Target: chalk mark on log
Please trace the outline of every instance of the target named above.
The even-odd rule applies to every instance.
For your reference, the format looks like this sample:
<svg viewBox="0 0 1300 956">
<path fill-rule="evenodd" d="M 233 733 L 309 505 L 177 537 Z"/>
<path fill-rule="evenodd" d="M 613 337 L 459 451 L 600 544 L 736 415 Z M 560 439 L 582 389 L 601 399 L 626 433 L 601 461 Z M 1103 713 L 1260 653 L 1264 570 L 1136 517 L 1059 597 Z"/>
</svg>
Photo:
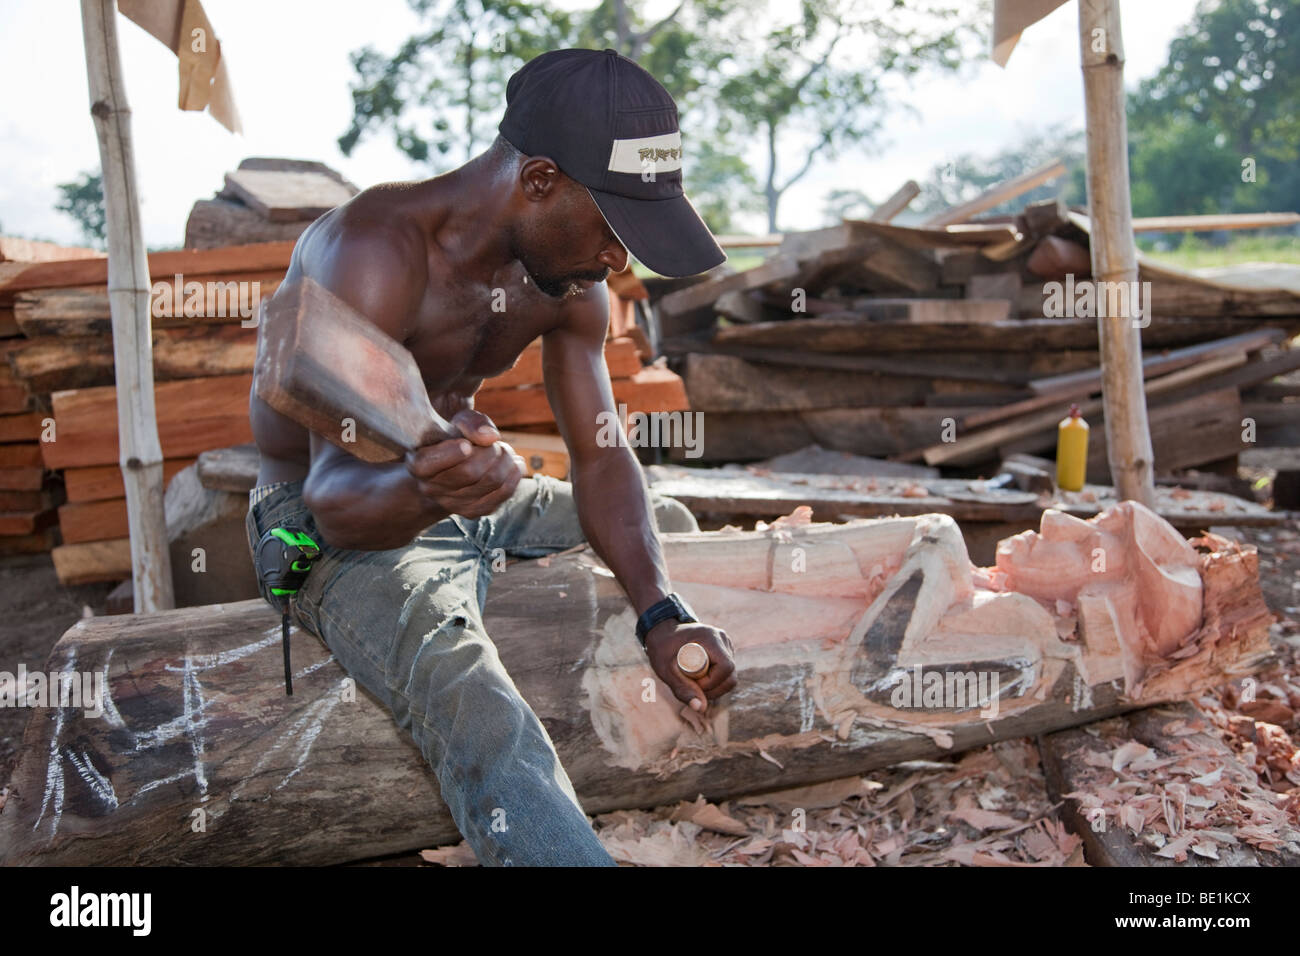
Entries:
<svg viewBox="0 0 1300 956">
<path fill-rule="evenodd" d="M 52 732 L 46 774 L 46 784 L 41 809 L 32 829 L 36 830 L 44 818 L 45 810 L 52 805 L 51 829 L 50 836 L 56 835 L 62 814 L 65 791 L 62 763 L 61 746 L 61 736 L 64 720 L 64 708 L 60 707 L 56 709 L 54 732 Z M 69 648 L 64 668 L 70 670 L 75 661 L 76 655 L 75 648 Z"/>
<path fill-rule="evenodd" d="M 233 790 L 228 801 L 232 804 L 240 798 L 249 782 L 257 777 L 274 755 L 286 750 L 296 755 L 293 768 L 271 790 L 279 791 L 304 768 L 313 746 L 326 720 L 343 698 L 343 691 L 350 678 L 346 677 L 336 683 L 332 691 L 327 691 L 305 708 L 303 714 L 294 721 L 261 756 L 250 772 Z"/>
</svg>

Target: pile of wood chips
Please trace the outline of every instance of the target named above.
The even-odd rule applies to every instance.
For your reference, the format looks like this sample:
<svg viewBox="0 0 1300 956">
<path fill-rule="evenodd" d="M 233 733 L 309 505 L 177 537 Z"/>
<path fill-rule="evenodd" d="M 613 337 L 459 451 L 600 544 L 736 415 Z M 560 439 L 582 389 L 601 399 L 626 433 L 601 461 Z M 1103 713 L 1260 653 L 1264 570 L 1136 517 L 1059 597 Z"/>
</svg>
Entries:
<svg viewBox="0 0 1300 956">
<path fill-rule="evenodd" d="M 619 864 L 638 866 L 1085 866 L 1080 837 L 1070 832 L 1050 798 L 1034 740 L 1024 738 L 995 743 L 945 761 L 912 761 L 863 776 L 714 803 L 703 798 L 645 811 L 620 810 L 594 817 L 601 842 Z M 1089 783 L 1066 794 L 1085 813 L 1104 814 L 1107 827 L 1124 827 L 1159 857 L 1183 863 L 1192 855 L 1216 861 L 1223 847 L 1245 845 L 1264 853 L 1300 852 L 1300 728 L 1300 638 L 1287 620 L 1276 626 L 1277 658 L 1249 684 L 1224 685 L 1193 702 L 1201 718 L 1171 720 L 1162 726 L 1177 752 L 1163 753 L 1133 739 L 1124 717 L 1098 722 L 1085 729 L 1100 746 L 1081 755 Z M 478 865 L 472 849 L 463 843 L 420 853 L 424 862 L 448 866 Z M 1224 761 L 1223 743 L 1238 757 L 1235 765 Z M 1219 747 L 1204 745 L 1206 737 L 1221 743 Z"/>
<path fill-rule="evenodd" d="M 639 866 L 671 866 L 1080 865 L 1080 843 L 1054 815 L 1032 740 L 1021 739 L 992 744 L 948 761 L 910 761 L 873 774 L 711 804 L 703 798 L 649 811 L 618 811 L 594 817 L 598 835 L 616 862 Z M 476 864 L 473 852 L 465 843 L 420 853 L 425 862 L 454 866 Z"/>
<path fill-rule="evenodd" d="M 1095 732 L 1110 752 L 1085 751 L 1081 759 L 1095 770 L 1085 788 L 1069 793 L 1085 810 L 1105 815 L 1108 826 L 1123 826 L 1154 850 L 1154 856 L 1185 862 L 1191 854 L 1218 861 L 1222 847 L 1245 844 L 1262 851 L 1300 853 L 1300 755 L 1290 735 L 1279 725 L 1233 713 L 1219 704 L 1212 694 L 1198 701 L 1205 721 L 1176 720 L 1166 725 L 1166 733 L 1189 738 L 1177 753 L 1165 754 L 1125 735 L 1119 720 L 1095 724 Z M 1225 739 L 1242 758 L 1239 764 L 1225 763 L 1220 749 L 1199 744 L 1193 737 L 1206 732 Z"/>
</svg>

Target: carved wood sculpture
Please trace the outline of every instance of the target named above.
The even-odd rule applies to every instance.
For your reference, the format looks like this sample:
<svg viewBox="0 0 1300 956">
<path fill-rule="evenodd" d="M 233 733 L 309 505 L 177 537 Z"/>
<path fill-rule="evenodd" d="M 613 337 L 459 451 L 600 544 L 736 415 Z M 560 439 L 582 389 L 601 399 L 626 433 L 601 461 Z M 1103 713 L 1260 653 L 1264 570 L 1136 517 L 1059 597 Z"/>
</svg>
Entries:
<svg viewBox="0 0 1300 956">
<path fill-rule="evenodd" d="M 1254 551 L 1213 538 L 1214 551 L 1200 554 L 1152 512 L 1127 502 L 1088 522 L 1049 511 L 1041 529 L 1003 541 L 996 568 L 974 569 L 953 519 L 940 514 L 817 525 L 784 518 L 767 531 L 666 535 L 665 553 L 674 583 L 703 618 L 726 628 L 736 646 L 740 685 L 696 727 L 650 670 L 633 634 L 634 614 L 610 573 L 588 551 L 514 563 L 493 577 L 485 619 L 505 664 L 549 732 L 588 812 L 657 805 L 703 794 L 711 799 L 826 780 L 989 742 L 1072 726 L 1225 681 L 1267 657 L 1269 615 L 1261 599 Z M 54 648 L 48 669 L 103 673 L 107 689 L 99 719 L 70 706 L 35 712 L 0 825 L 0 860 L 6 863 L 331 863 L 457 841 L 458 835 L 419 751 L 367 693 L 348 694 L 349 680 L 317 639 L 298 637 L 294 697 L 280 693 L 277 620 L 264 603 L 247 603 L 78 622 Z"/>
</svg>

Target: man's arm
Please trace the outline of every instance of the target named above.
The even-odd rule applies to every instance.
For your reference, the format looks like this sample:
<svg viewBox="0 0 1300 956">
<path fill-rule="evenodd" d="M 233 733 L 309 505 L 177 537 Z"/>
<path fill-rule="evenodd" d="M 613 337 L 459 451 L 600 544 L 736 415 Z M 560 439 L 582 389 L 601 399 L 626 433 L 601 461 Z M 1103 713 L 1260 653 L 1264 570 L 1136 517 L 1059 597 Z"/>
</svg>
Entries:
<svg viewBox="0 0 1300 956">
<path fill-rule="evenodd" d="M 638 616 L 667 595 L 671 589 L 640 464 L 630 448 L 621 442 L 604 448 L 598 442 L 602 424 L 616 414 L 604 353 L 609 301 L 604 285 L 596 285 L 568 306 L 564 323 L 543 337 L 543 368 L 548 398 L 571 457 L 571 476 L 579 520 L 585 537 L 622 586 Z M 735 686 L 731 644 L 724 632 L 703 623 L 683 624 L 671 619 L 658 625 L 647 634 L 646 646 L 654 670 L 684 703 L 699 699 L 698 711 Z M 675 663 L 676 649 L 692 640 L 704 646 L 710 657 L 710 672 L 696 682 L 681 674 Z"/>
<path fill-rule="evenodd" d="M 311 467 L 304 485 L 303 496 L 328 544 L 344 549 L 381 550 L 407 545 L 420 531 L 452 514 L 479 515 L 495 509 L 513 490 L 523 471 L 488 419 L 466 402 L 460 410 L 441 409 L 466 439 L 440 442 L 408 454 L 404 461 L 380 464 L 361 461 L 317 434 L 311 433 Z M 325 236 L 314 238 L 304 257 L 311 265 L 304 271 L 397 341 L 405 342 L 428 283 L 424 242 L 418 234 L 382 224 L 350 229 L 347 239 Z"/>
</svg>

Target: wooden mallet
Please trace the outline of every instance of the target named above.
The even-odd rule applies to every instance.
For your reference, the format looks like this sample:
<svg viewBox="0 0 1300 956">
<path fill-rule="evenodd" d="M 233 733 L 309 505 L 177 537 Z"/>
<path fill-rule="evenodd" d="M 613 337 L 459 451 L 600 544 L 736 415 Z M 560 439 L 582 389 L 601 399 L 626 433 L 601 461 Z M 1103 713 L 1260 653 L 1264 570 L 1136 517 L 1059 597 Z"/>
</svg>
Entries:
<svg viewBox="0 0 1300 956">
<path fill-rule="evenodd" d="M 432 408 L 426 385 L 410 352 L 338 297 L 308 277 L 281 287 L 264 307 L 254 378 L 256 393 L 268 406 L 364 461 L 387 462 L 400 460 L 407 452 L 460 434 Z"/>
</svg>

